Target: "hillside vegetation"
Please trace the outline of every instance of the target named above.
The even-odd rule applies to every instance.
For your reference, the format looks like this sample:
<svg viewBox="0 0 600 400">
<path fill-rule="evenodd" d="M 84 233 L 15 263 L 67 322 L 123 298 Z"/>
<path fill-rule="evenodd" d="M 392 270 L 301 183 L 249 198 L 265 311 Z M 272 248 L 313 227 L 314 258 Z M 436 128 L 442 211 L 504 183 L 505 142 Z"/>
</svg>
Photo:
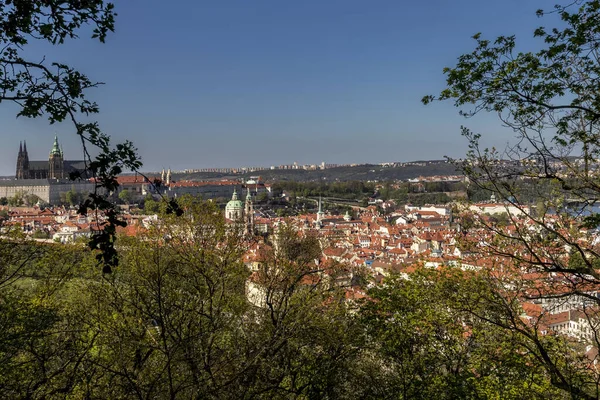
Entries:
<svg viewBox="0 0 600 400">
<path fill-rule="evenodd" d="M 423 161 L 421 165 L 392 166 L 370 165 L 364 165 L 330 168 L 323 170 L 286 170 L 282 169 L 268 170 L 263 170 L 249 173 L 239 174 L 211 173 L 187 173 L 174 175 L 174 180 L 199 180 L 248 178 L 254 176 L 260 176 L 266 181 L 320 181 L 324 180 L 331 181 L 372 181 L 405 180 L 414 178 L 441 175 L 445 176 L 458 174 L 456 167 L 452 164 L 441 161 L 431 162 Z"/>
</svg>

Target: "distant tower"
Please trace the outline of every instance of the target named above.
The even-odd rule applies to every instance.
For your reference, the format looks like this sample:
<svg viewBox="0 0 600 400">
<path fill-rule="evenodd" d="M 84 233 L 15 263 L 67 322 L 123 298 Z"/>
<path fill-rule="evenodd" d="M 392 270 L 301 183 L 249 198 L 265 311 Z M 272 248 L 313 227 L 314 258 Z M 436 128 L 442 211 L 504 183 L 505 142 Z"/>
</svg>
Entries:
<svg viewBox="0 0 600 400">
<path fill-rule="evenodd" d="M 172 184 L 171 183 L 171 169 L 169 168 L 167 172 L 166 179 L 165 183 L 168 185 Z"/>
<path fill-rule="evenodd" d="M 347 210 L 343 218 L 345 220 L 343 221 L 349 222 L 353 219 L 352 218 L 348 211 Z"/>
<path fill-rule="evenodd" d="M 165 183 L 166 175 L 165 177 L 165 172 L 164 167 L 161 172 L 161 182 L 164 183 Z"/>
<path fill-rule="evenodd" d="M 322 203 L 321 196 L 319 197 L 318 208 L 317 217 L 316 221 L 317 227 L 322 227 L 322 221 L 324 214 L 324 213 L 322 210 Z"/>
<path fill-rule="evenodd" d="M 245 203 L 245 207 L 244 214 L 246 222 L 245 226 L 245 230 L 246 234 L 251 235 L 254 231 L 254 216 L 252 199 L 250 189 L 248 186 L 247 193 Z"/>
<path fill-rule="evenodd" d="M 16 179 L 29 179 L 29 162 L 26 143 L 20 143 L 19 151 L 17 159 L 16 172 Z"/>
<path fill-rule="evenodd" d="M 49 155 L 49 160 L 48 179 L 64 179 L 64 165 L 63 154 L 60 148 L 56 134 L 55 136 L 54 143 Z"/>
<path fill-rule="evenodd" d="M 29 178 L 30 177 L 29 164 L 28 152 L 27 147 L 25 139 L 23 142 L 24 162 L 24 175 L 25 179 Z"/>
</svg>

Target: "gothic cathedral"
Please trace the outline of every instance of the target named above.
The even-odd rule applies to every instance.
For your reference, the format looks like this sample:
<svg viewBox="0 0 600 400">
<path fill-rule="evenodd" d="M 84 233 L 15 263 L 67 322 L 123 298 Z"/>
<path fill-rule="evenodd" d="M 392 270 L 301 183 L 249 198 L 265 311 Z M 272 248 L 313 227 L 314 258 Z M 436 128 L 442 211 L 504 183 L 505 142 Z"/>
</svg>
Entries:
<svg viewBox="0 0 600 400">
<path fill-rule="evenodd" d="M 50 152 L 48 161 L 30 161 L 29 159 L 26 142 L 21 143 L 19 149 L 16 166 L 16 179 L 65 179 L 69 178 L 69 172 L 76 171 L 80 171 L 85 169 L 85 163 L 82 161 L 65 161 L 63 152 L 59 145 L 57 137 L 55 135 L 53 146 Z"/>
</svg>

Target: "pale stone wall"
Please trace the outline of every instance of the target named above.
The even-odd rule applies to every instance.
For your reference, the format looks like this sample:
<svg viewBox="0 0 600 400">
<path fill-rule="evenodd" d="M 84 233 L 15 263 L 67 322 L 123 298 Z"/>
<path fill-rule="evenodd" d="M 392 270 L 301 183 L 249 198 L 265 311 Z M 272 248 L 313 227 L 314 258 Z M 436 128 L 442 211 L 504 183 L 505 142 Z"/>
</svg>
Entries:
<svg viewBox="0 0 600 400">
<path fill-rule="evenodd" d="M 32 184 L 19 185 L 19 184 L 4 185 L 0 182 L 0 197 L 12 198 L 18 195 L 24 195 L 31 194 L 35 195 L 45 202 L 50 203 L 50 185 L 47 180 L 29 180 Z"/>
<path fill-rule="evenodd" d="M 38 197 L 44 202 L 51 204 L 58 204 L 60 201 L 60 194 L 73 190 L 84 193 L 91 193 L 94 189 L 93 183 L 83 181 L 79 182 L 74 182 L 65 180 L 31 179 L 25 180 L 14 180 L 0 181 L 0 197 L 10 198 L 19 195 L 34 195 Z"/>
</svg>

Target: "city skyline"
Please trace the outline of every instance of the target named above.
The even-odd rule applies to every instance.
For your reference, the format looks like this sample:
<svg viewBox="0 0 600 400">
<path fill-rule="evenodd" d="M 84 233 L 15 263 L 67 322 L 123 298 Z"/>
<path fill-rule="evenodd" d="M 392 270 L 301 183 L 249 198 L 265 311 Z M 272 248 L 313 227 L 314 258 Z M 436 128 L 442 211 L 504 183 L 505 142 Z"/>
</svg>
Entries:
<svg viewBox="0 0 600 400">
<path fill-rule="evenodd" d="M 147 168 L 143 168 L 140 172 L 153 173 L 158 173 L 162 171 L 171 170 L 175 173 L 180 172 L 216 172 L 214 171 L 223 172 L 226 170 L 231 170 L 235 172 L 249 172 L 274 169 L 322 169 L 340 167 L 351 167 L 363 165 L 374 165 L 387 166 L 401 164 L 407 164 L 426 161 L 439 161 L 444 159 L 443 158 L 430 158 L 398 160 L 375 160 L 364 162 L 331 163 L 326 160 L 315 163 L 309 163 L 296 160 L 292 161 L 288 160 L 279 164 L 269 164 L 271 165 L 257 163 L 241 165 L 216 166 L 212 165 L 199 167 L 199 166 L 191 164 L 179 169 L 174 169 L 169 165 L 165 165 L 155 170 Z M 27 151 L 31 156 L 31 159 L 41 159 L 36 163 L 44 163 L 48 157 L 48 152 L 41 151 L 37 146 L 33 147 L 30 145 Z M 18 165 L 22 147 L 27 145 L 24 139 L 19 142 L 18 151 L 12 152 L 17 155 L 16 160 Z M 0 177 L 12 177 L 16 174 L 13 162 L 13 171 L 5 174 L 0 174 Z M 56 134 L 52 142 L 56 143 L 57 138 Z M 80 164 L 84 161 L 76 161 Z"/>
<path fill-rule="evenodd" d="M 91 79 L 107 83 L 87 94 L 100 105 L 99 125 L 118 142 L 130 138 L 139 149 L 146 170 L 224 167 L 285 164 L 294 159 L 307 164 L 329 163 L 344 164 L 461 157 L 467 148 L 459 133 L 461 123 L 488 134 L 485 139 L 492 145 L 503 145 L 510 137 L 491 115 L 464 121 L 450 104 L 420 105 L 420 98 L 443 87 L 442 67 L 454 64 L 456 55 L 473 48 L 472 34 L 481 31 L 487 37 L 515 33 L 527 49 L 532 42 L 530 26 L 538 25 L 534 11 L 547 3 L 523 4 L 517 1 L 487 4 L 469 0 L 451 4 L 441 1 L 403 5 L 386 0 L 376 8 L 357 1 L 308 2 L 284 5 L 273 2 L 249 4 L 239 1 L 226 4 L 180 1 L 181 7 L 164 8 L 159 1 L 117 3 L 117 29 L 103 45 L 85 39 L 54 47 L 33 42 L 28 50 L 33 55 L 71 64 L 86 73 Z M 0 174 L 14 174 L 15 150 L 20 140 L 28 140 L 33 158 L 42 159 L 57 132 L 70 158 L 81 158 L 80 142 L 69 123 L 50 126 L 42 119 L 15 118 L 16 107 L 4 103 L 0 113 L 6 145 L 0 151 Z"/>
</svg>

